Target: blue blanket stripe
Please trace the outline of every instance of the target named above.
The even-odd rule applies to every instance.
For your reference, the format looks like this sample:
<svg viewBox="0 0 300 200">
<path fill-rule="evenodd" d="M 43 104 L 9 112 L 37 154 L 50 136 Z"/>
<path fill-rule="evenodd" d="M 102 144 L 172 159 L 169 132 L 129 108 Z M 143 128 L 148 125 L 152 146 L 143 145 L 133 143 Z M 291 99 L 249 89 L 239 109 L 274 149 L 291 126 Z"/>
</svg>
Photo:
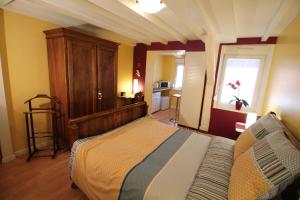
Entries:
<svg viewBox="0 0 300 200">
<path fill-rule="evenodd" d="M 187 130 L 179 129 L 172 135 L 167 139 L 157 148 L 144 159 L 129 171 L 124 180 L 119 194 L 119 200 L 130 200 L 134 199 L 136 200 L 143 199 L 144 194 L 147 188 L 151 181 L 155 176 L 164 166 L 168 161 L 177 151 L 193 133 Z"/>
</svg>

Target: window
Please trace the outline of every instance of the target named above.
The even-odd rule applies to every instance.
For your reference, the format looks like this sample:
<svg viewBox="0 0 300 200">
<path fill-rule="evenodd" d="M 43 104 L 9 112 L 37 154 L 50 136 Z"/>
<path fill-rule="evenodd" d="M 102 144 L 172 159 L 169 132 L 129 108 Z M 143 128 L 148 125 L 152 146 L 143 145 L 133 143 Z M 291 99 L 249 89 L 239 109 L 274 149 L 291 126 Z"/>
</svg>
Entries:
<svg viewBox="0 0 300 200">
<path fill-rule="evenodd" d="M 248 107 L 242 107 L 242 112 L 253 112 L 260 113 L 263 101 L 269 67 L 270 65 L 273 48 L 265 45 L 266 46 L 227 46 L 222 50 L 219 74 L 218 76 L 216 93 L 214 107 L 229 110 L 235 110 L 234 102 L 229 102 L 236 96 L 247 101 L 249 105 Z M 238 88 L 236 83 L 238 80 L 240 84 Z M 235 83 L 234 87 L 230 86 Z"/>
<path fill-rule="evenodd" d="M 220 104 L 228 104 L 233 97 L 233 95 L 245 100 L 249 103 L 250 108 L 253 104 L 253 98 L 255 95 L 255 87 L 256 89 L 258 75 L 262 61 L 261 59 L 257 58 L 238 58 L 228 57 L 226 60 L 225 58 L 223 84 L 221 89 L 220 100 Z M 236 80 L 240 82 L 239 88 L 233 89 L 230 87 L 229 83 L 233 83 L 236 84 Z"/>
<path fill-rule="evenodd" d="M 175 89 L 179 89 L 180 91 L 182 87 L 183 77 L 184 67 L 184 63 L 182 62 L 177 62 L 176 65 L 176 70 L 175 79 L 173 87 Z"/>
</svg>

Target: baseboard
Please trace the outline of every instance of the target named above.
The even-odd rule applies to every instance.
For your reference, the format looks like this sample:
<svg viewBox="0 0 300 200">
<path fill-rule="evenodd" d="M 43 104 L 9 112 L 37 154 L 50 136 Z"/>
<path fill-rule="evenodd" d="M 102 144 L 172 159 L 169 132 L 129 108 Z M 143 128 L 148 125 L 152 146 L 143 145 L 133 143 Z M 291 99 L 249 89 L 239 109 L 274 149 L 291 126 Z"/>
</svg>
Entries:
<svg viewBox="0 0 300 200">
<path fill-rule="evenodd" d="M 205 126 L 202 127 L 204 127 L 202 130 L 201 126 L 200 129 L 198 129 L 184 125 L 180 124 L 178 124 L 178 126 L 184 128 L 192 130 L 199 132 L 205 133 L 209 134 L 207 130 L 205 128 L 204 130 Z"/>
<path fill-rule="evenodd" d="M 208 126 L 204 125 L 203 125 L 199 127 L 201 128 L 200 129 L 204 131 L 208 132 Z"/>
<path fill-rule="evenodd" d="M 178 123 L 178 126 L 183 128 L 190 129 L 196 131 L 200 131 L 197 129 L 189 126 L 183 125 Z"/>
<path fill-rule="evenodd" d="M 2 158 L 2 162 L 5 163 L 6 163 L 15 159 L 16 159 L 16 155 L 14 154 L 7 156 Z"/>
<path fill-rule="evenodd" d="M 15 151 L 15 155 L 18 156 L 24 155 L 28 153 L 28 148 L 25 148 L 17 151 Z M 45 147 L 49 145 L 49 142 L 44 142 L 42 143 L 36 144 L 36 147 L 39 148 Z M 33 146 L 31 146 L 32 152 L 33 150 Z"/>
</svg>

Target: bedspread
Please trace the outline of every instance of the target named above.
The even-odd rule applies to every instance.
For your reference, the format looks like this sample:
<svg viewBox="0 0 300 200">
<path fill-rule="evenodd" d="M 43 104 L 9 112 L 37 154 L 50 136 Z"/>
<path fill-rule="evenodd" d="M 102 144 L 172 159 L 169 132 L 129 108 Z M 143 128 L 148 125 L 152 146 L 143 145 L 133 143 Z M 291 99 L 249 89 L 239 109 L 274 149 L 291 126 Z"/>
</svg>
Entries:
<svg viewBox="0 0 300 200">
<path fill-rule="evenodd" d="M 211 137 L 191 132 L 187 130 L 175 128 L 161 123 L 151 118 L 147 118 L 135 122 L 128 126 L 123 127 L 111 134 L 80 140 L 75 143 L 72 149 L 72 155 L 70 161 L 71 176 L 76 185 L 87 195 L 89 199 L 107 199 L 111 200 L 116 199 L 122 200 L 133 199 L 158 199 L 165 199 L 180 200 L 185 199 L 191 185 L 206 153 L 211 140 Z"/>
</svg>

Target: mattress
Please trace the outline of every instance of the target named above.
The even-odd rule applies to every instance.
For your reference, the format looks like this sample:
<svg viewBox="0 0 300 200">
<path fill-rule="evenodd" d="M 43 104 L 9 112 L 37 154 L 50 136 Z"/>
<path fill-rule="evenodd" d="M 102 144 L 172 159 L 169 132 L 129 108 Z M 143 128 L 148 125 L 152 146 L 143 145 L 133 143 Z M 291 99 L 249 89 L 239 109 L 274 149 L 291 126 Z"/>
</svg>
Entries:
<svg viewBox="0 0 300 200">
<path fill-rule="evenodd" d="M 232 149 L 234 142 L 231 140 L 219 137 L 212 137 L 187 130 L 174 128 L 156 121 L 156 120 L 147 117 L 140 120 L 136 121 L 102 136 L 97 136 L 78 140 L 74 143 L 69 164 L 70 172 L 73 182 L 91 199 L 118 199 L 122 200 L 129 199 L 171 199 L 175 200 L 192 199 L 223 199 L 227 194 L 230 170 L 232 165 L 233 150 Z M 208 170 L 209 165 L 220 165 L 219 170 Z M 212 163 L 212 157 L 216 158 L 216 156 L 223 159 L 217 159 L 217 164 Z M 209 177 L 217 176 L 216 177 L 209 181 Z M 221 179 L 219 173 L 224 173 Z M 214 183 L 210 188 L 210 181 Z M 199 181 L 204 184 L 199 186 Z"/>
</svg>

